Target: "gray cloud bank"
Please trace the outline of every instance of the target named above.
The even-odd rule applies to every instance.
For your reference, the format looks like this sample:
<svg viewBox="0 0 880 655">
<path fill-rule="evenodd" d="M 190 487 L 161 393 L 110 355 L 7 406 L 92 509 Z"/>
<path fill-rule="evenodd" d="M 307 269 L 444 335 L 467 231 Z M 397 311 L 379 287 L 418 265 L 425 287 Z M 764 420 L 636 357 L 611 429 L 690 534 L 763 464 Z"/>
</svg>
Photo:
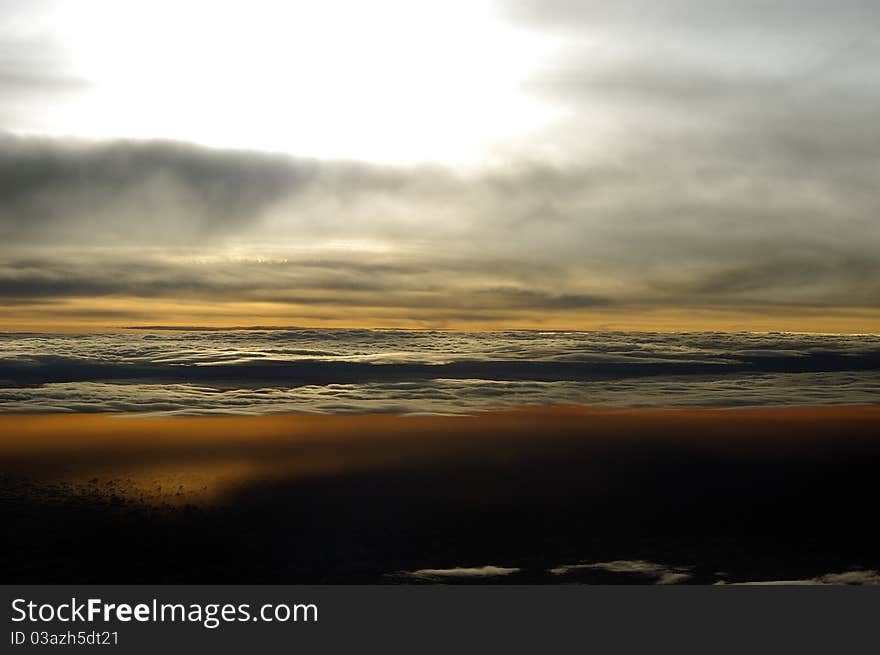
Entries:
<svg viewBox="0 0 880 655">
<path fill-rule="evenodd" d="M 489 170 L 465 172 L 437 166 L 386 167 L 350 162 L 318 161 L 255 153 L 215 151 L 176 143 L 90 143 L 4 137 L 0 153 L 0 295 L 8 304 L 78 296 L 198 297 L 307 303 L 376 304 L 378 294 L 393 306 L 447 305 L 454 308 L 567 309 L 636 302 L 657 306 L 775 304 L 877 307 L 880 300 L 880 222 L 875 220 L 876 200 L 867 188 L 877 175 L 876 166 L 860 169 L 852 178 L 804 159 L 803 170 L 756 171 L 744 164 L 701 169 L 683 165 L 675 151 L 649 150 L 648 157 L 626 165 L 607 163 L 559 165 L 524 161 Z"/>
</svg>

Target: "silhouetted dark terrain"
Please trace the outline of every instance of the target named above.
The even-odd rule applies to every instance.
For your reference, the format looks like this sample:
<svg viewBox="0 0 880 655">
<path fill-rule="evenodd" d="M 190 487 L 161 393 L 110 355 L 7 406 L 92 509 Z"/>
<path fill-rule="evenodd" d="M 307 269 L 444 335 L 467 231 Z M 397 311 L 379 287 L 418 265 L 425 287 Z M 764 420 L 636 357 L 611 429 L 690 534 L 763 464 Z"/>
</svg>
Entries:
<svg viewBox="0 0 880 655">
<path fill-rule="evenodd" d="M 439 579 L 505 583 L 654 582 L 665 572 L 681 572 L 680 581 L 696 583 L 807 579 L 826 574 L 880 569 L 880 532 L 876 515 L 880 465 L 880 407 L 743 411 L 693 410 L 605 411 L 570 408 L 489 413 L 470 417 L 308 417 L 295 438 L 284 438 L 281 420 L 296 422 L 298 417 L 168 419 L 155 423 L 158 431 L 179 423 L 178 443 L 165 439 L 154 447 L 131 436 L 91 443 L 3 451 L 2 520 L 6 533 L 2 579 L 13 583 L 388 583 Z M 172 499 L 145 495 L 146 484 L 125 477 L 133 465 L 155 476 L 171 459 L 193 470 L 246 461 L 248 472 L 216 483 L 224 489 L 209 499 L 175 484 Z M 399 572 L 488 566 L 515 569 L 497 577 L 406 575 Z M 242 426 L 273 420 L 270 437 L 243 435 Z M 187 425 L 217 426 L 187 442 Z M 231 434 L 209 447 L 210 432 Z M 106 474 L 109 461 L 121 474 Z M 149 419 L 130 419 L 134 424 L 149 425 Z"/>
</svg>

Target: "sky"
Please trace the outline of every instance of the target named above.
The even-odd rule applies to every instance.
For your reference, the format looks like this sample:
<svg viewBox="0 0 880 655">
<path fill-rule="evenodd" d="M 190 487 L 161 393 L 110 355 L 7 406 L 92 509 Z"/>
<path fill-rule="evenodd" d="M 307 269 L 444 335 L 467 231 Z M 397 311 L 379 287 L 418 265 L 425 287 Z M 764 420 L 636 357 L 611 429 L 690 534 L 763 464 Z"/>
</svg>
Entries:
<svg viewBox="0 0 880 655">
<path fill-rule="evenodd" d="M 863 0 L 605 2 L 542 0 L 411 2 L 401 0 L 296 2 L 236 1 L 3 0 L 0 11 L 0 331 L 99 331 L 139 325 L 395 327 L 880 332 L 880 132 L 875 128 L 880 111 L 880 5 Z"/>
</svg>

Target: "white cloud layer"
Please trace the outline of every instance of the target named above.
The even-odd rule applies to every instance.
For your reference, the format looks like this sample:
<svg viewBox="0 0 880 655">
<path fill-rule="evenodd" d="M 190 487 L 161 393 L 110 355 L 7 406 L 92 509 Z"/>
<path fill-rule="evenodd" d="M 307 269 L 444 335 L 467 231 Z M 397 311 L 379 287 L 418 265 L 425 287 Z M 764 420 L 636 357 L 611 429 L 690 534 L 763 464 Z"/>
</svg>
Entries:
<svg viewBox="0 0 880 655">
<path fill-rule="evenodd" d="M 627 407 L 640 406 L 767 406 L 869 404 L 880 398 L 880 337 L 794 334 L 648 334 L 561 332 L 507 332 L 474 334 L 455 332 L 296 329 L 292 330 L 202 331 L 157 330 L 147 333 L 80 335 L 3 335 L 0 363 L 0 412 L 142 412 L 167 415 L 224 413 L 257 414 L 276 412 L 388 412 L 448 414 L 527 405 L 574 404 Z"/>
</svg>

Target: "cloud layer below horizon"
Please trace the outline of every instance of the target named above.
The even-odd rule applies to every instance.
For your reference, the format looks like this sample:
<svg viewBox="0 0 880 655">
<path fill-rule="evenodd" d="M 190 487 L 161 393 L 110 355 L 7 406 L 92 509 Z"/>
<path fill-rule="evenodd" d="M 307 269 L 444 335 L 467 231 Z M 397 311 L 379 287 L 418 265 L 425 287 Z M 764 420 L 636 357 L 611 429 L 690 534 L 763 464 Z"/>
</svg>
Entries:
<svg viewBox="0 0 880 655">
<path fill-rule="evenodd" d="M 0 412 L 138 412 L 156 415 L 259 414 L 282 412 L 359 413 L 381 412 L 451 414 L 533 405 L 591 405 L 621 407 L 764 407 L 874 404 L 880 396 L 880 337 L 831 335 L 681 334 L 648 334 L 516 331 L 485 334 L 454 332 L 302 329 L 229 331 L 139 330 L 121 334 L 73 335 L 1 335 L 0 350 Z"/>
</svg>

